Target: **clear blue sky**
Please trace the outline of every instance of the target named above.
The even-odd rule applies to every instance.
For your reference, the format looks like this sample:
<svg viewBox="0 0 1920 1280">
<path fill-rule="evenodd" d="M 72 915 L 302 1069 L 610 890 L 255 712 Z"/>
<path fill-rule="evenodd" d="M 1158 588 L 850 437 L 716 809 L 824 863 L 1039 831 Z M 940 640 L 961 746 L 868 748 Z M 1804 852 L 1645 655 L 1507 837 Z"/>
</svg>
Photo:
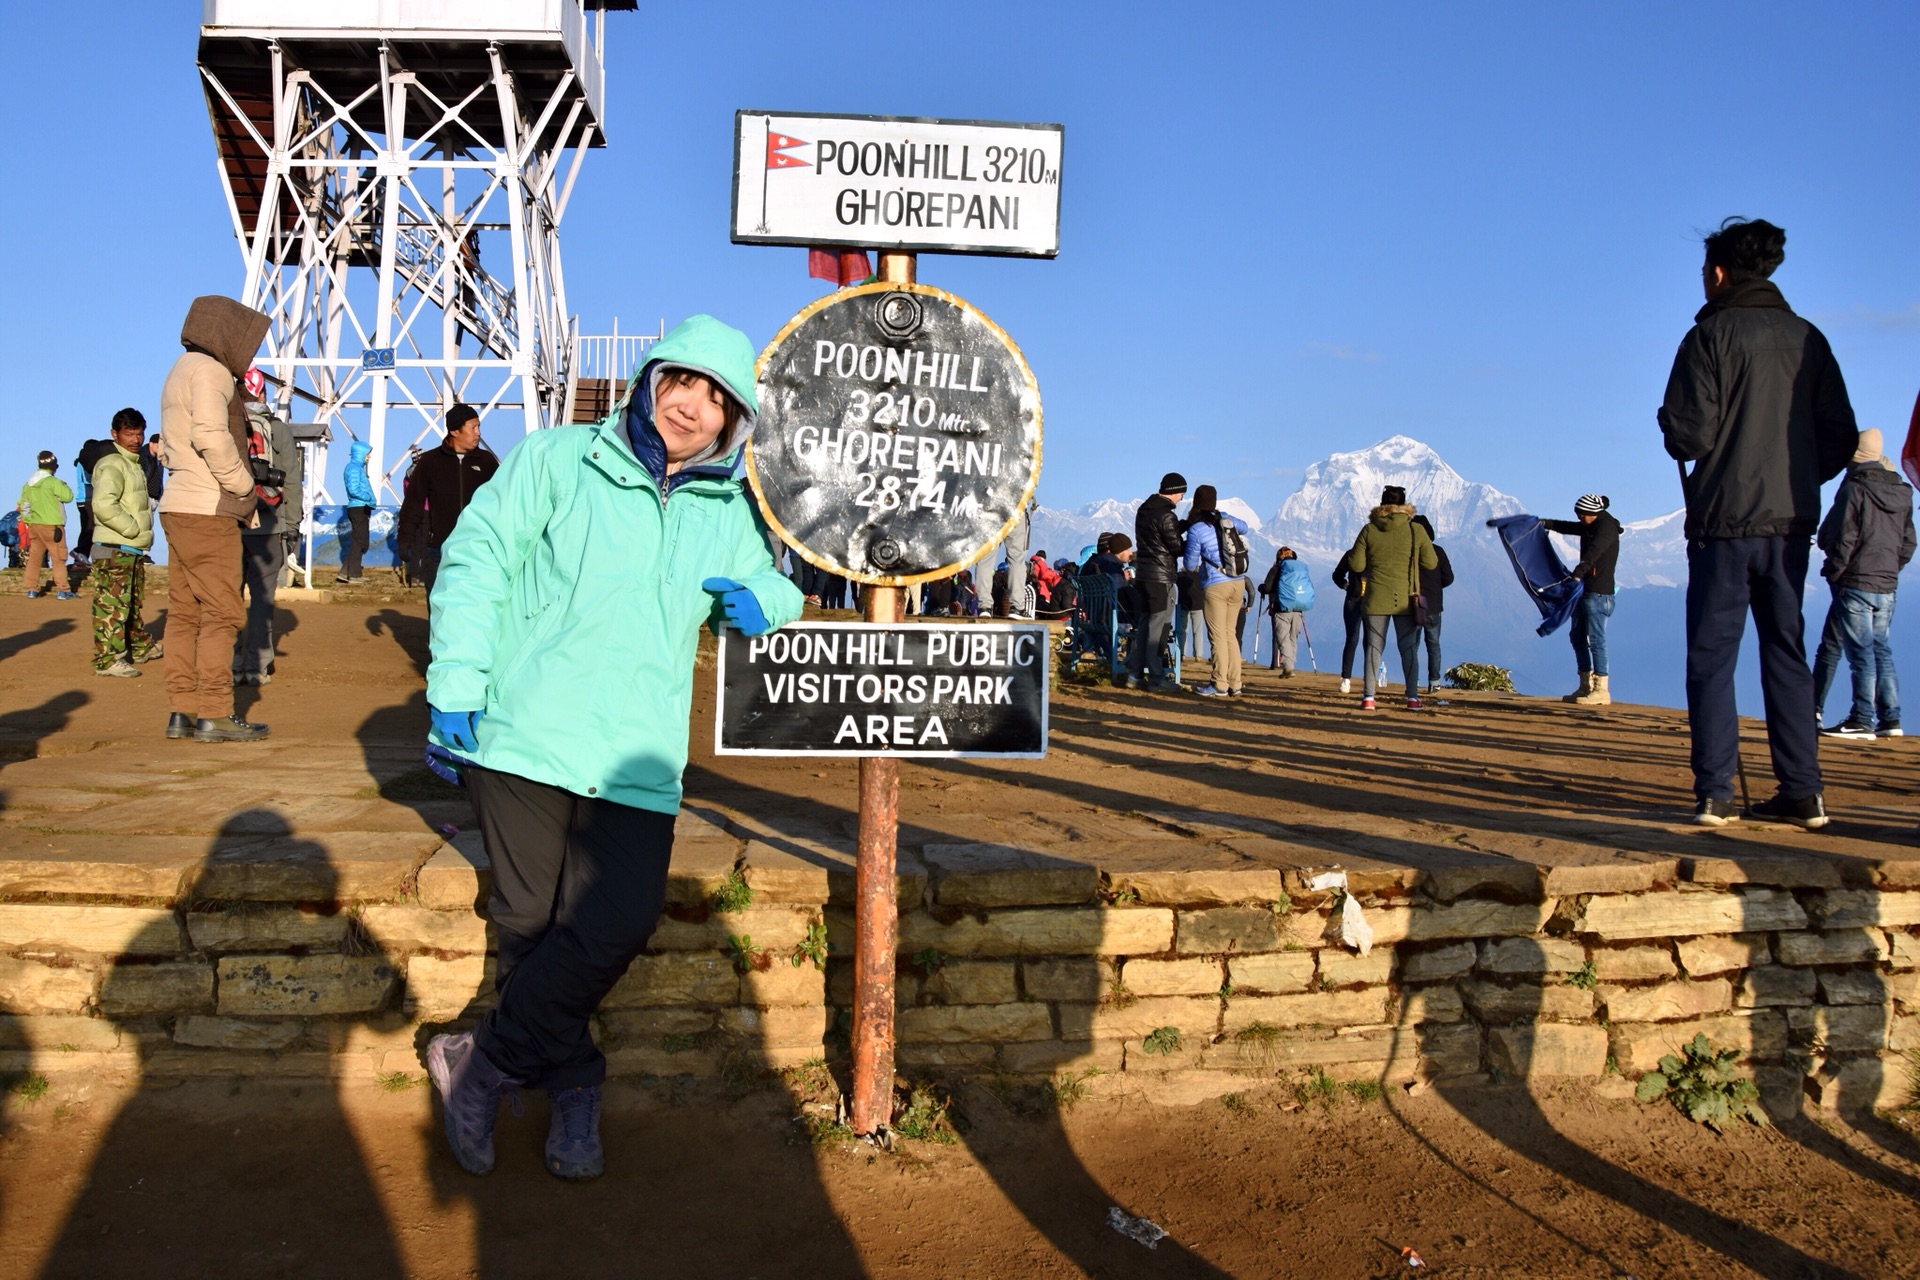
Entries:
<svg viewBox="0 0 1920 1280">
<path fill-rule="evenodd" d="M 1044 390 L 1048 437 L 1041 499 L 1054 506 L 1143 493 L 1170 467 L 1273 510 L 1308 462 L 1403 430 L 1432 444 L 1460 470 L 1546 508 L 1599 488 L 1631 519 L 1677 506 L 1675 480 L 1652 421 L 1674 348 L 1699 303 L 1697 233 L 1730 213 L 1767 217 L 1789 230 L 1784 293 L 1832 337 L 1862 421 L 1901 438 L 1920 382 L 1920 131 L 1914 128 L 1911 57 L 1920 44 L 1920 8 L 1910 4 L 1788 5 L 707 5 L 651 4 L 609 18 L 609 148 L 590 157 L 562 232 L 571 297 L 587 332 L 710 310 L 764 341 L 823 286 L 806 278 L 802 250 L 737 247 L 727 241 L 731 116 L 738 106 L 1064 122 L 1063 251 L 1056 262 L 927 257 L 921 277 L 970 298 L 1022 342 Z M 0 460 L 23 479 L 43 446 L 66 458 L 123 403 L 153 411 L 186 300 L 241 283 L 193 56 L 200 6 L 188 0 L 120 0 L 76 13 L 41 4 L 10 13 L 0 67 L 13 193 L 0 210 L 9 263 L 0 327 Z"/>
</svg>

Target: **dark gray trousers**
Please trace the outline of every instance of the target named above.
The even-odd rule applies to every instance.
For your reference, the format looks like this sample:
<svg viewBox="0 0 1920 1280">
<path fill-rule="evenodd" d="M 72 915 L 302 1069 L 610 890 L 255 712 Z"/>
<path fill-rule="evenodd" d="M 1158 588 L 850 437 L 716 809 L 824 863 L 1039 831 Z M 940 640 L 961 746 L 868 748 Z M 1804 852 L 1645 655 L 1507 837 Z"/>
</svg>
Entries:
<svg viewBox="0 0 1920 1280">
<path fill-rule="evenodd" d="M 497 931 L 496 1006 L 475 1031 L 475 1044 L 500 1071 L 529 1087 L 556 1090 L 601 1084 L 606 1074 L 606 1060 L 590 1034 L 590 1016 L 647 944 L 663 908 L 676 817 L 577 794 L 517 776 L 467 764 L 463 771 L 493 873 L 489 913 Z"/>
</svg>

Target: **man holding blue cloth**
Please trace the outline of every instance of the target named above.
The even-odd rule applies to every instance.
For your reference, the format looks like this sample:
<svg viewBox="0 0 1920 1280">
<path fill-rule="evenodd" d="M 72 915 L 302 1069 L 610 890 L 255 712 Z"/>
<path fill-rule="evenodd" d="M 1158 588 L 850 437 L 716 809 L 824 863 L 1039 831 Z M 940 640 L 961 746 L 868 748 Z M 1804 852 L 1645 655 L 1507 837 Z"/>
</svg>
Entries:
<svg viewBox="0 0 1920 1280">
<path fill-rule="evenodd" d="M 428 1047 L 428 1071 L 444 1099 L 446 1135 L 461 1166 L 476 1174 L 491 1171 L 497 1107 L 521 1086 L 545 1088 L 554 1103 L 545 1164 L 558 1177 L 583 1180 L 603 1172 L 598 1120 L 606 1063 L 588 1031 L 591 1014 L 646 945 L 662 908 L 686 754 L 695 651 L 703 623 L 762 634 L 799 618 L 803 597 L 775 565 L 765 527 L 741 480 L 741 451 L 756 412 L 753 348 L 745 335 L 707 316 L 694 316 L 656 343 L 617 411 L 597 425 L 551 429 L 528 436 L 473 498 L 447 542 L 431 598 L 430 743 L 455 755 L 478 816 L 494 879 L 488 912 L 497 930 L 496 1006 L 473 1032 L 436 1037 Z"/>
</svg>

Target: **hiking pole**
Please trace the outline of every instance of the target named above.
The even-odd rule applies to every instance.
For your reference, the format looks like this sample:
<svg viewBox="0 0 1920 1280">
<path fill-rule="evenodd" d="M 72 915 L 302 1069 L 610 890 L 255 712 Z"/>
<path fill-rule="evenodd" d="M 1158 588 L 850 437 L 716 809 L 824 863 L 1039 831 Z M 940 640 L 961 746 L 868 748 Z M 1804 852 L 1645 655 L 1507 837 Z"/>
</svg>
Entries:
<svg viewBox="0 0 1920 1280">
<path fill-rule="evenodd" d="M 1736 770 L 1740 785 L 1743 809 L 1751 810 L 1752 804 L 1747 775 L 1744 764 L 1744 754 L 1741 748 L 1742 735 L 1739 720 L 1736 691 L 1735 717 L 1736 721 Z M 1684 461 L 1676 459 L 1676 466 L 1679 476 L 1684 505 L 1688 497 L 1687 486 L 1688 477 Z"/>
<path fill-rule="evenodd" d="M 1313 672 L 1317 675 L 1317 663 L 1311 642 L 1310 631 L 1306 624 L 1305 617 L 1303 612 L 1301 624 L 1302 634 L 1309 652 L 1310 662 Z"/>
</svg>

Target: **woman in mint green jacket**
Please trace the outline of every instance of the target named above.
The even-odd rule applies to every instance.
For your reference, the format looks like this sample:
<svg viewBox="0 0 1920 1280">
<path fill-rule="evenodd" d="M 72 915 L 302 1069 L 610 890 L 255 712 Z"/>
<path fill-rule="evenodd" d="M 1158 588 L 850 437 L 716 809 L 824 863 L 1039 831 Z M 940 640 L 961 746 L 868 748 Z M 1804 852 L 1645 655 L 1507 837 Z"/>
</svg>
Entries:
<svg viewBox="0 0 1920 1280">
<path fill-rule="evenodd" d="M 443 1096 L 447 1137 L 462 1167 L 484 1174 L 493 1164 L 492 1130 L 499 1103 L 521 1085 L 548 1089 L 554 1104 L 545 1163 L 561 1178 L 593 1178 L 603 1167 L 597 1115 L 606 1062 L 589 1035 L 590 1015 L 647 943 L 662 907 L 688 738 L 694 660 L 700 626 L 730 624 L 757 635 L 799 618 L 803 597 L 775 566 L 765 527 L 743 483 L 740 454 L 756 413 L 754 350 L 745 335 L 707 316 L 694 316 L 655 345 L 620 406 L 600 424 L 539 431 L 519 443 L 458 519 L 431 595 L 430 745 L 455 759 L 478 815 L 494 883 L 488 911 L 497 931 L 496 1006 L 473 1032 L 434 1038 L 428 1049 L 429 1072 Z"/>
</svg>

